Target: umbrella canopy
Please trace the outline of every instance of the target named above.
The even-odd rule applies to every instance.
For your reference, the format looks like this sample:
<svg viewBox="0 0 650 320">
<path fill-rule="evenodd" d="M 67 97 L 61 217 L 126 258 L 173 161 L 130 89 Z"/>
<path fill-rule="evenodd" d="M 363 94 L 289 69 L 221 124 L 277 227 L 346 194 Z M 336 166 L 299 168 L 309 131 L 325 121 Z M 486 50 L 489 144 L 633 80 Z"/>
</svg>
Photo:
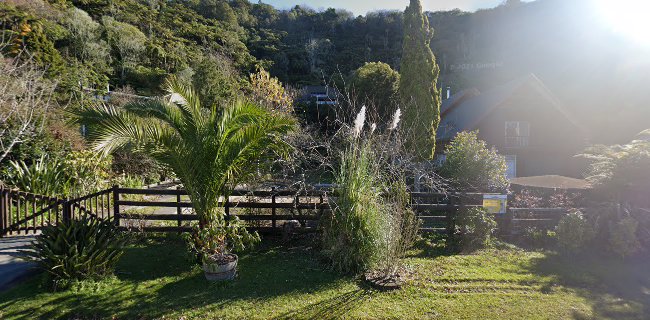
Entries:
<svg viewBox="0 0 650 320">
<path fill-rule="evenodd" d="M 590 184 L 586 180 L 556 175 L 546 175 L 544 176 L 539 176 L 521 177 L 510 179 L 510 184 L 515 185 L 525 187 L 560 189 L 582 189 L 582 190 L 591 188 Z"/>
</svg>

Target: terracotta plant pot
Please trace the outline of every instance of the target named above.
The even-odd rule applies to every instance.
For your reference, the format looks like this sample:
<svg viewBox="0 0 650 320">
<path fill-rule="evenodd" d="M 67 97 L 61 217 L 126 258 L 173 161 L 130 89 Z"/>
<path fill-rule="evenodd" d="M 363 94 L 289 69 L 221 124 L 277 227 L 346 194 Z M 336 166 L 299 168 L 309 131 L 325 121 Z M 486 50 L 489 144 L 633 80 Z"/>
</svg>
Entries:
<svg viewBox="0 0 650 320">
<path fill-rule="evenodd" d="M 218 259 L 213 259 L 207 258 L 203 263 L 203 268 L 205 276 L 208 281 L 221 281 L 232 280 L 235 278 L 238 259 L 237 255 L 230 254 Z"/>
</svg>

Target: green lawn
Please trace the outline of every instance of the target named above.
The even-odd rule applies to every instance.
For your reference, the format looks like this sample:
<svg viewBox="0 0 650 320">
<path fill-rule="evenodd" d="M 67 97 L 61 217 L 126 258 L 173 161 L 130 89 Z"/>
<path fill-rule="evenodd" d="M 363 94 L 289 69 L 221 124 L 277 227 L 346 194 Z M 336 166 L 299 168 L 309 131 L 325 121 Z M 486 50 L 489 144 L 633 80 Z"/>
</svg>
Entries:
<svg viewBox="0 0 650 320">
<path fill-rule="evenodd" d="M 370 290 L 357 280 L 326 271 L 308 246 L 295 245 L 290 247 L 268 244 L 257 252 L 241 257 L 238 280 L 228 283 L 208 283 L 200 270 L 184 259 L 184 244 L 176 239 L 157 239 L 129 248 L 118 267 L 115 278 L 99 282 L 81 282 L 66 292 L 50 293 L 40 288 L 41 279 L 34 279 L 0 295 L 0 319 L 26 318 L 125 319 L 142 319 L 161 318 L 170 319 L 273 318 L 278 319 L 369 318 L 448 319 L 554 319 L 649 318 L 650 294 L 650 270 L 648 263 L 639 262 L 626 264 L 589 258 L 562 259 L 553 255 L 509 249 L 482 251 L 473 255 L 444 256 L 439 245 L 424 240 L 406 261 L 408 272 L 407 285 L 400 291 L 385 293 Z"/>
</svg>

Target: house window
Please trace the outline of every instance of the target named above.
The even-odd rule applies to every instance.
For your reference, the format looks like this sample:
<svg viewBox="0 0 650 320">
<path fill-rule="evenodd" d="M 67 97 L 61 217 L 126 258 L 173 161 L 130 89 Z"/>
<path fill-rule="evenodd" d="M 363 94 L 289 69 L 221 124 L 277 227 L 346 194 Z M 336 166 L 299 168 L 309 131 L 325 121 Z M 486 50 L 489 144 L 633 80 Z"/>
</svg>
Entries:
<svg viewBox="0 0 650 320">
<path fill-rule="evenodd" d="M 506 178 L 509 179 L 516 178 L 517 176 L 517 159 L 516 155 L 506 155 L 505 157 L 507 168 L 506 174 Z"/>
<path fill-rule="evenodd" d="M 529 146 L 530 126 L 529 122 L 517 121 L 506 121 L 505 126 L 505 148 L 521 148 Z"/>
</svg>

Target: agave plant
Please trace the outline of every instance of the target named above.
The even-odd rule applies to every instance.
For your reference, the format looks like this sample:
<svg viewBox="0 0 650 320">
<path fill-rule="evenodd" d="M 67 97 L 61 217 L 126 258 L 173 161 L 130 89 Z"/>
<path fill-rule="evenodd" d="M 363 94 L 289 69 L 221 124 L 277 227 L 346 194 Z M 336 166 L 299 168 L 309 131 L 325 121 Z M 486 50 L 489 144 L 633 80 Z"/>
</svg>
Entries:
<svg viewBox="0 0 650 320">
<path fill-rule="evenodd" d="M 31 250 L 23 250 L 25 260 L 35 262 L 38 267 L 48 273 L 55 286 L 62 281 L 100 278 L 110 274 L 121 256 L 127 240 L 110 221 L 86 216 L 75 220 L 65 221 L 55 225 L 44 228 L 41 235 L 37 236 Z"/>
<path fill-rule="evenodd" d="M 202 106 L 194 90 L 172 78 L 166 85 L 171 98 L 137 101 L 120 108 L 107 105 L 86 106 L 74 111 L 76 122 L 88 126 L 90 140 L 96 150 L 109 153 L 127 145 L 132 146 L 172 169 L 187 191 L 201 224 L 205 224 L 211 217 L 223 219 L 218 209 L 222 201 L 229 195 L 236 185 L 246 180 L 257 172 L 257 164 L 266 159 L 288 154 L 290 146 L 282 140 L 282 136 L 294 129 L 296 121 L 288 115 L 271 113 L 252 103 L 239 101 L 225 106 Z"/>
</svg>

